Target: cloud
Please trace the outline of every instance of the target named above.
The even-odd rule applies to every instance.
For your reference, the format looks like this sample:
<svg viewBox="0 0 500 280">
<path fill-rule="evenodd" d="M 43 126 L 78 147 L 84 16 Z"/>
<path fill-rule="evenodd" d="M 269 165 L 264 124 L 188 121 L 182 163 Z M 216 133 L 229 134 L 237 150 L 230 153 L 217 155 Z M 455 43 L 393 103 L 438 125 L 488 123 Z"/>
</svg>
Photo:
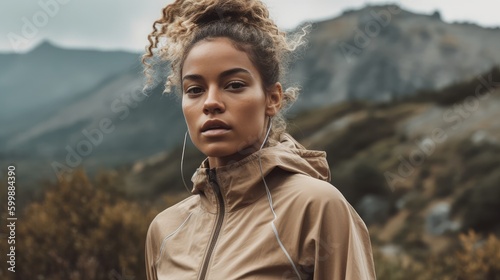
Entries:
<svg viewBox="0 0 500 280">
<path fill-rule="evenodd" d="M 146 34 L 151 28 L 144 23 L 151 23 L 161 15 L 161 9 L 166 3 L 159 1 L 134 1 L 128 0 L 111 2 L 107 1 L 89 0 L 83 1 L 67 0 L 11 1 L 2 3 L 0 16 L 6 24 L 0 25 L 0 50 L 13 50 L 12 37 L 18 36 L 26 40 L 20 50 L 29 49 L 43 40 L 48 39 L 59 45 L 71 47 L 88 47 L 106 49 L 124 49 L 135 50 L 142 49 L 147 41 L 145 37 L 141 40 L 137 40 L 141 33 Z"/>
<path fill-rule="evenodd" d="M 2 21 L 0 28 L 0 51 L 12 51 L 16 45 L 12 41 L 13 34 L 26 39 L 22 45 L 17 46 L 19 50 L 28 50 L 43 40 L 47 39 L 58 45 L 75 48 L 112 49 L 119 49 L 135 51 L 142 51 L 147 43 L 146 36 L 150 32 L 153 21 L 160 17 L 162 8 L 174 0 L 162 1 L 156 0 L 142 1 L 132 0 L 112 1 L 88 0 L 84 1 L 70 0 L 49 0 L 27 1 L 4 0 L 1 5 L 0 14 Z M 293 1 L 287 0 L 263 0 L 268 6 L 272 16 L 281 28 L 290 29 L 305 21 L 312 21 L 330 18 L 340 15 L 343 10 L 362 7 L 368 3 L 382 3 L 387 1 L 374 0 L 370 1 L 362 0 L 342 0 L 338 1 L 326 0 Z M 450 21 L 461 19 L 473 21 L 492 26 L 500 24 L 500 19 L 496 16 L 500 4 L 485 0 L 479 0 L 457 4 L 451 0 L 434 1 L 428 0 L 420 1 L 391 1 L 397 3 L 403 3 L 402 7 L 418 12 L 430 13 L 439 8 L 444 19 Z M 22 32 L 29 30 L 30 24 L 37 30 L 35 35 L 28 38 Z M 47 20 L 43 17 L 44 12 L 47 16 Z"/>
</svg>

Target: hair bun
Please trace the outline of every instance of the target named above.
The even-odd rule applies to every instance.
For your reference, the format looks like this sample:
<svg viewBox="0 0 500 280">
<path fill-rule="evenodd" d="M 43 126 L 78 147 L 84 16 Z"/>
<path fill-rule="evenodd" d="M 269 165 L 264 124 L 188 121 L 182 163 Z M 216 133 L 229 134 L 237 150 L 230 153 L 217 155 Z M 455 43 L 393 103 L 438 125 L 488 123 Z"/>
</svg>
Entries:
<svg viewBox="0 0 500 280">
<path fill-rule="evenodd" d="M 209 24 L 216 21 L 231 22 L 244 22 L 246 23 L 259 21 L 260 19 L 255 17 L 252 10 L 244 10 L 249 8 L 247 6 L 237 5 L 240 3 L 234 2 L 224 2 L 214 6 L 209 7 L 204 13 L 201 13 L 199 17 L 194 19 L 193 21 L 197 26 Z M 267 17 L 270 15 L 262 15 Z"/>
</svg>

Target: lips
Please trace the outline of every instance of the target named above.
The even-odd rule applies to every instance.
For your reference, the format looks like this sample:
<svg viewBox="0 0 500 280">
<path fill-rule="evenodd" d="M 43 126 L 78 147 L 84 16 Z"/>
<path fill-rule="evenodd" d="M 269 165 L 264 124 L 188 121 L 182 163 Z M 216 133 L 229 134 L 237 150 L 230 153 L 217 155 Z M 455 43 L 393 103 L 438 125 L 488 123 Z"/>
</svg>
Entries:
<svg viewBox="0 0 500 280">
<path fill-rule="evenodd" d="M 217 119 L 213 119 L 205 122 L 201 128 L 201 132 L 203 133 L 208 131 L 217 130 L 230 130 L 231 128 L 229 125 L 222 121 Z"/>
</svg>

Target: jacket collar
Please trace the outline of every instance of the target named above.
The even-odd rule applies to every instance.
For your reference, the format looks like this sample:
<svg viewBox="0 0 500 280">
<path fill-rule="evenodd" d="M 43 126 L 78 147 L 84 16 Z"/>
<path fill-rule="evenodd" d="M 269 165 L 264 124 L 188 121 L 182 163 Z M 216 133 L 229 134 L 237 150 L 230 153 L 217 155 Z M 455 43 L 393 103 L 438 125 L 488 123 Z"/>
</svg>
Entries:
<svg viewBox="0 0 500 280">
<path fill-rule="evenodd" d="M 259 154 L 262 165 L 262 173 L 265 178 L 276 168 L 293 173 L 297 173 L 306 175 L 326 181 L 330 181 L 330 172 L 326 158 L 326 152 L 320 151 L 307 150 L 288 134 L 284 133 L 281 137 L 279 142 L 254 153 L 237 162 L 224 166 L 215 168 L 216 179 L 221 191 L 226 209 L 229 213 L 252 203 L 265 194 L 265 188 L 262 181 L 261 172 L 259 164 Z M 209 171 L 208 159 L 205 159 L 192 177 L 193 186 L 192 193 L 201 195 L 202 204 L 207 211 L 212 212 L 216 212 L 217 208 L 217 198 L 209 181 L 208 169 Z"/>
</svg>

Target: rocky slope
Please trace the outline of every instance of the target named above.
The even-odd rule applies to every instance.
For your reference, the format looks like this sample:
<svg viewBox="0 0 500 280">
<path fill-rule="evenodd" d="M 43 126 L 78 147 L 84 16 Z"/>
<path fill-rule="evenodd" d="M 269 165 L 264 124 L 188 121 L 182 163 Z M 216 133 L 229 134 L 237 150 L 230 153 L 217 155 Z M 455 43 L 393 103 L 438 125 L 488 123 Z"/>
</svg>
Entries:
<svg viewBox="0 0 500 280">
<path fill-rule="evenodd" d="M 302 85 L 304 89 L 304 97 L 297 109 L 309 107 L 337 101 L 352 100 L 390 100 L 413 94 L 418 90 L 426 88 L 436 89 L 478 74 L 488 70 L 494 65 L 500 63 L 500 53 L 495 50 L 500 44 L 500 28 L 485 28 L 467 23 L 447 23 L 442 21 L 438 12 L 431 15 L 416 14 L 392 5 L 385 6 L 367 6 L 360 10 L 347 11 L 339 17 L 321 22 L 313 23 L 309 38 L 309 46 L 290 70 L 290 80 Z"/>
</svg>

